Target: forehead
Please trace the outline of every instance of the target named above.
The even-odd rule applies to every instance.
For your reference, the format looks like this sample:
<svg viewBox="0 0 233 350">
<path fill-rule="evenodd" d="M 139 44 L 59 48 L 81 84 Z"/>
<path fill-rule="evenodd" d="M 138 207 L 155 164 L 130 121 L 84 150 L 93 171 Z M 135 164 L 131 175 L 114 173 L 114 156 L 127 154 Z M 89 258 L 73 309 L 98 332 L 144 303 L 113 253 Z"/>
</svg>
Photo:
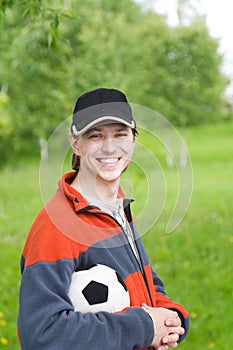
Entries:
<svg viewBox="0 0 233 350">
<path fill-rule="evenodd" d="M 107 124 L 95 125 L 94 127 L 88 130 L 85 134 L 88 134 L 95 131 L 100 131 L 104 132 L 111 131 L 127 130 L 131 130 L 129 129 L 131 128 L 121 123 L 109 123 Z"/>
</svg>

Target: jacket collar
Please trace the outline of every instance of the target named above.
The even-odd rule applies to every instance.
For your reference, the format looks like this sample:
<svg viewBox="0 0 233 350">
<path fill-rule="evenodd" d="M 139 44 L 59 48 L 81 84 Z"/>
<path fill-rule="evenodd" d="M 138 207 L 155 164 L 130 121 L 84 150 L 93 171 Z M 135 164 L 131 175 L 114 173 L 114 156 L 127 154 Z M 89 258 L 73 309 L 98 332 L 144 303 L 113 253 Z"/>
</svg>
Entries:
<svg viewBox="0 0 233 350">
<path fill-rule="evenodd" d="M 82 196 L 80 192 L 79 192 L 71 186 L 71 184 L 74 179 L 77 175 L 77 172 L 69 172 L 65 174 L 64 174 L 58 183 L 58 190 L 62 191 L 69 200 L 73 203 L 74 209 L 77 213 L 80 213 L 87 210 L 95 211 L 99 211 L 98 208 L 97 208 L 93 206 Z M 130 203 L 134 200 L 125 198 L 124 194 L 121 188 L 119 188 L 118 194 L 118 198 L 123 198 L 124 202 L 124 208 L 129 207 Z"/>
</svg>

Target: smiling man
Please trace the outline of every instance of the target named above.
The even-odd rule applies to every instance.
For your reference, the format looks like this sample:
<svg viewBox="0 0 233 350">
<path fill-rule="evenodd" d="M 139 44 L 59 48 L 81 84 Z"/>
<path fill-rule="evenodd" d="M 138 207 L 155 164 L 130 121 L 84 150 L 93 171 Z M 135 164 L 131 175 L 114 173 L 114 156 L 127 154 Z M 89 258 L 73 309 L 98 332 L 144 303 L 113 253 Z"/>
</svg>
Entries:
<svg viewBox="0 0 233 350">
<path fill-rule="evenodd" d="M 76 101 L 69 138 L 73 152 L 72 167 L 75 171 L 64 175 L 59 182 L 57 191 L 54 196 L 38 215 L 32 226 L 23 251 L 21 263 L 22 278 L 20 290 L 20 298 L 18 322 L 18 332 L 22 350 L 82 350 L 88 348 L 96 350 L 127 350 L 151 348 L 158 350 L 164 350 L 177 347 L 178 343 L 187 335 L 189 323 L 188 313 L 182 305 L 174 302 L 166 295 L 163 283 L 151 266 L 130 211 L 130 199 L 125 198 L 120 186 L 120 176 L 127 168 L 132 158 L 137 130 L 130 106 L 123 92 L 113 89 L 99 88 L 83 95 Z M 112 276 L 117 276 L 116 280 L 108 278 L 108 270 L 113 271 Z M 121 305 L 121 309 L 114 308 L 115 304 Z M 81 310 L 85 301 L 85 313 Z M 82 283 L 82 291 L 78 291 Z M 93 271 L 99 271 L 93 275 Z"/>
</svg>

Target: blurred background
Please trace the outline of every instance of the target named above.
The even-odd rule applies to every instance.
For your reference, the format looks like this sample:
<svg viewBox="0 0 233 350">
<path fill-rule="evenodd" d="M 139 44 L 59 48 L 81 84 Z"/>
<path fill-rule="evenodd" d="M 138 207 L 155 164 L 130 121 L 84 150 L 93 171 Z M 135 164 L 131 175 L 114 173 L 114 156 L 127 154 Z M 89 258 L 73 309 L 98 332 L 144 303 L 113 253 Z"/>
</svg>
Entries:
<svg viewBox="0 0 233 350">
<path fill-rule="evenodd" d="M 218 8 L 209 0 L 137 0 L 55 0 L 0 0 L 0 232 L 2 251 L 0 262 L 2 273 L 0 288 L 0 349 L 19 349 L 16 334 L 18 291 L 20 277 L 19 264 L 20 256 L 30 225 L 42 204 L 39 183 L 40 156 L 46 148 L 46 142 L 58 125 L 71 115 L 77 97 L 88 90 L 98 87 L 113 87 L 124 91 L 131 103 L 144 106 L 160 113 L 184 136 L 193 165 L 194 183 L 190 207 L 182 222 L 172 235 L 167 235 L 163 224 L 172 209 L 169 202 L 160 221 L 150 229 L 143 239 L 153 266 L 165 282 L 169 295 L 186 306 L 191 316 L 191 329 L 187 340 L 178 347 L 185 350 L 228 349 L 232 346 L 233 337 L 230 326 L 232 322 L 232 266 L 233 222 L 232 218 L 233 202 L 232 160 L 233 156 L 233 73 L 229 37 L 232 32 L 228 15 L 233 10 L 228 1 L 222 0 Z M 171 189 L 167 196 L 174 202 L 176 197 L 177 172 L 173 165 L 166 163 L 161 152 L 161 163 L 167 174 L 167 181 Z M 136 186 L 140 190 L 140 176 L 136 174 L 135 169 L 129 170 L 134 176 Z M 160 157 L 160 149 L 157 145 L 152 151 Z M 148 146 L 149 139 L 142 132 L 142 138 Z"/>
</svg>

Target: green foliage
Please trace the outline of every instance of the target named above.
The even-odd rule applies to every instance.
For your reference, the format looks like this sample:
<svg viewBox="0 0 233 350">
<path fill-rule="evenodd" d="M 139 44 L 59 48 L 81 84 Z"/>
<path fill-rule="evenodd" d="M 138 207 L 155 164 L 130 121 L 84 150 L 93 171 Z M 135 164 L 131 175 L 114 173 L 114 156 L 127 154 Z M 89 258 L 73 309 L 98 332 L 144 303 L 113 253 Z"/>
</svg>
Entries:
<svg viewBox="0 0 233 350">
<path fill-rule="evenodd" d="M 176 28 L 170 28 L 162 16 L 150 11 L 145 11 L 132 0 L 109 1 L 99 0 L 94 2 L 90 0 L 66 1 L 59 0 L 15 1 L 0 1 L 1 21 L 1 31 L 0 48 L 1 52 L 0 71 L 0 88 L 7 91 L 8 103 L 0 109 L 0 132 L 5 141 L 1 143 L 1 160 L 4 154 L 9 154 L 8 144 L 12 144 L 10 152 L 17 156 L 26 149 L 31 149 L 32 153 L 39 153 L 39 139 L 48 137 L 57 126 L 72 113 L 72 108 L 77 97 L 82 93 L 98 86 L 116 87 L 124 91 L 131 102 L 150 107 L 164 115 L 175 125 L 190 125 L 218 120 L 224 117 L 224 102 L 223 94 L 228 82 L 220 71 L 222 57 L 217 53 L 218 41 L 210 36 L 203 20 L 197 19 L 186 27 L 182 25 Z M 2 126 L 7 114 L 8 128 Z"/>
<path fill-rule="evenodd" d="M 233 123 L 207 126 L 198 126 L 186 129 L 185 136 L 193 165 L 194 173 L 194 188 L 190 207 L 180 226 L 172 234 L 165 234 L 164 230 L 167 213 L 170 209 L 170 201 L 174 201 L 177 190 L 176 185 L 177 174 L 175 168 L 163 169 L 167 174 L 169 186 L 164 211 L 153 229 L 142 237 L 152 264 L 165 283 L 167 292 L 173 299 L 185 305 L 190 313 L 191 319 L 190 333 L 186 340 L 179 345 L 179 349 L 199 350 L 214 349 L 229 350 L 232 345 L 231 327 L 232 323 L 232 268 L 233 222 L 232 218 L 233 204 L 232 199 L 233 145 L 232 141 Z M 16 334 L 16 327 L 20 273 L 19 263 L 20 257 L 27 234 L 34 218 L 42 206 L 42 201 L 39 184 L 39 160 L 32 162 L 21 161 L 20 165 L 8 166 L 0 171 L 0 229 L 1 247 L 0 264 L 2 271 L 0 289 L 1 298 L 0 313 L 0 349 L 19 350 Z M 140 209 L 147 199 L 141 191 L 142 196 L 137 196 L 132 206 Z M 133 168 L 133 177 L 134 183 L 140 191 L 142 179 L 140 171 L 136 173 Z M 125 174 L 131 181 L 131 176 L 129 168 Z M 151 142 L 145 139 L 144 141 L 148 146 Z M 158 159 L 162 161 L 162 152 Z M 13 196 L 9 194 L 9 188 L 8 183 Z"/>
<path fill-rule="evenodd" d="M 10 147 L 11 129 L 11 127 L 8 113 L 7 112 L 7 106 L 9 102 L 9 98 L 7 94 L 3 92 L 0 92 L 0 140 L 1 140 L 0 144 L 0 148 L 1 162 L 0 166 L 4 164 L 4 162 L 7 158 L 7 151 Z"/>
<path fill-rule="evenodd" d="M 222 59 L 220 55 L 212 53 L 217 52 L 218 46 L 218 42 L 209 36 L 206 27 L 203 22 L 198 21 L 187 27 L 180 27 L 176 29 L 174 38 L 175 46 L 172 42 L 172 49 L 170 52 L 170 75 L 174 77 L 170 92 L 173 96 L 173 101 L 177 101 L 176 106 L 176 114 L 171 105 L 170 110 L 171 120 L 186 125 L 200 124 L 204 121 L 211 122 L 219 120 L 223 103 L 223 98 L 222 93 L 226 85 L 226 79 L 219 70 Z M 177 99 L 177 93 L 180 98 Z M 180 111 L 180 116 L 177 112 Z"/>
<path fill-rule="evenodd" d="M 217 52 L 218 44 L 216 40 L 209 36 L 207 29 L 203 21 L 197 21 L 186 27 L 180 26 L 171 30 L 163 23 L 161 19 L 155 19 L 155 14 L 151 14 L 151 20 L 147 17 L 144 29 L 141 32 L 141 44 L 139 52 L 141 65 L 141 69 L 144 73 L 143 79 L 145 83 L 141 82 L 142 91 L 139 97 L 142 105 L 149 106 L 167 117 L 174 125 L 192 125 L 219 120 L 221 115 L 224 101 L 223 96 L 223 92 L 227 82 L 226 78 L 222 74 L 219 69 L 221 64 L 222 58 Z M 149 39 L 143 42 L 143 36 Z"/>
</svg>

